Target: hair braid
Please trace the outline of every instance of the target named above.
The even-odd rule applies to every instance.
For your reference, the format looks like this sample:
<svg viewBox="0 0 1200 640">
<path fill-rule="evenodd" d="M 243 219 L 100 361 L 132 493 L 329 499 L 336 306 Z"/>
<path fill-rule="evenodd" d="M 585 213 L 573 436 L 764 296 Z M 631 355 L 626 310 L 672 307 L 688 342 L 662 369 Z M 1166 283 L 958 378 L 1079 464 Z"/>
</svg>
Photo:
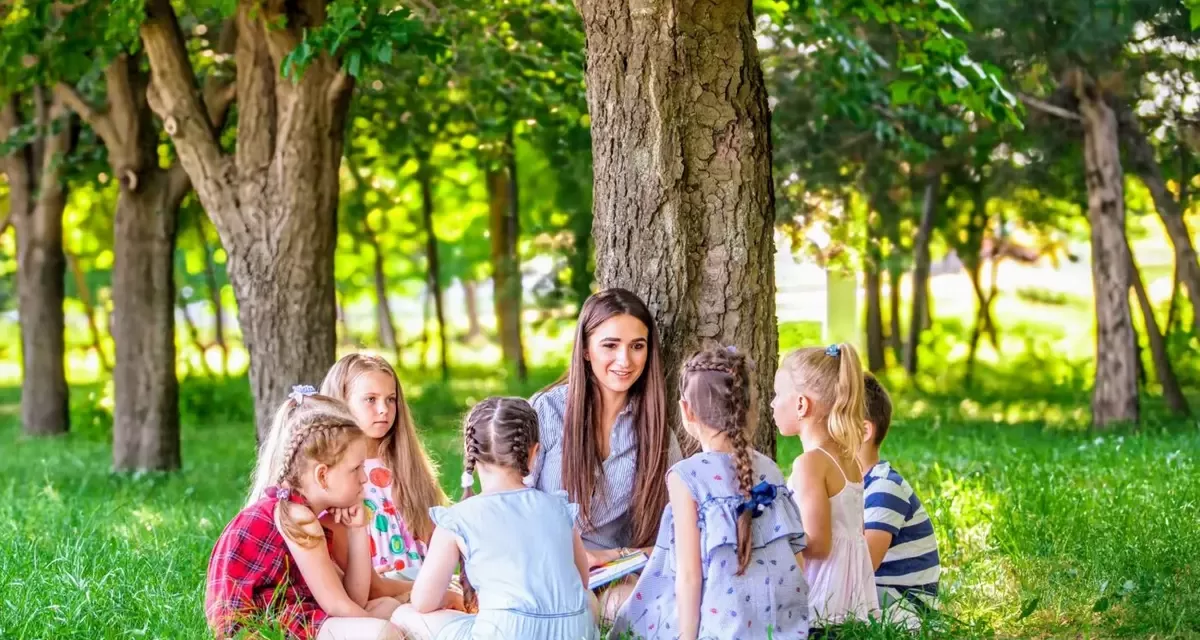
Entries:
<svg viewBox="0 0 1200 640">
<path fill-rule="evenodd" d="M 723 432 L 729 440 L 738 481 L 738 493 L 747 501 L 751 496 L 754 470 L 749 441 L 749 433 L 751 428 L 749 362 L 743 354 L 729 349 L 717 348 L 699 352 L 684 365 L 681 383 L 682 392 L 692 411 L 703 425 Z M 742 575 L 750 562 L 752 549 L 751 532 L 752 510 L 746 509 L 737 518 L 737 537 L 738 575 Z"/>
</svg>

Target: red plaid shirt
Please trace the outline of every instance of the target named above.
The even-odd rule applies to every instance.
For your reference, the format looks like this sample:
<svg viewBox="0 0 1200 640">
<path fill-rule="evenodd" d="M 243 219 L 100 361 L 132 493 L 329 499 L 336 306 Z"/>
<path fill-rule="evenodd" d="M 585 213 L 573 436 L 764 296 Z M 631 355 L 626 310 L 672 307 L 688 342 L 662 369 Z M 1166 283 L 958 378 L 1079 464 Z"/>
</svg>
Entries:
<svg viewBox="0 0 1200 640">
<path fill-rule="evenodd" d="M 270 488 L 263 499 L 240 512 L 227 526 L 218 540 L 209 561 L 205 610 L 209 625 L 220 637 L 228 638 L 244 627 L 283 628 L 291 637 L 301 640 L 310 640 L 315 637 L 328 615 L 321 609 L 298 569 L 274 520 L 275 508 L 281 497 L 275 488 Z M 292 494 L 287 500 L 300 504 L 306 504 L 302 497 Z"/>
</svg>

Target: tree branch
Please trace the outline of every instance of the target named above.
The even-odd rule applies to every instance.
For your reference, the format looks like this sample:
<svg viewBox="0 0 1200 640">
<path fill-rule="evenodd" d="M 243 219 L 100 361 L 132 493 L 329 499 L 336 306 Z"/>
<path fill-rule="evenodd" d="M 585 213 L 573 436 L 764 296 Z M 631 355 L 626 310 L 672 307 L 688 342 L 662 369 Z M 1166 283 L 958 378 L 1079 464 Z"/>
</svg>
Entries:
<svg viewBox="0 0 1200 640">
<path fill-rule="evenodd" d="M 53 91 L 56 98 L 74 112 L 100 136 L 106 146 L 111 146 L 116 143 L 116 137 L 112 122 L 106 109 L 94 107 L 72 86 L 63 82 L 58 82 L 53 86 Z"/>
<path fill-rule="evenodd" d="M 151 81 L 147 91 L 147 98 L 151 108 L 160 118 L 173 142 L 183 168 L 191 179 L 205 208 L 225 234 L 233 233 L 233 221 L 227 218 L 236 213 L 233 191 L 232 165 L 220 149 L 207 109 L 196 85 L 196 77 L 185 48 L 183 36 L 170 0 L 148 0 L 146 4 L 146 19 L 139 31 L 151 66 Z"/>
<path fill-rule="evenodd" d="M 1020 100 L 1027 105 L 1042 112 L 1061 118 L 1076 121 L 1082 121 L 1082 117 L 1077 113 L 1069 110 L 1049 103 L 1025 94 L 1019 94 Z"/>
</svg>

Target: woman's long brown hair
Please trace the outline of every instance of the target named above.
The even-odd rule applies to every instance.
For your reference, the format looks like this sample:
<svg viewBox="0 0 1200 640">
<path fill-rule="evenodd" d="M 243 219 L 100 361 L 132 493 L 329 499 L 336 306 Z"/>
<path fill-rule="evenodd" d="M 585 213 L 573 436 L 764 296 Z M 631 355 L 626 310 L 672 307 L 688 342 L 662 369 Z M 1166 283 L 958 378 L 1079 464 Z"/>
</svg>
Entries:
<svg viewBox="0 0 1200 640">
<path fill-rule="evenodd" d="M 590 296 L 580 311 L 569 369 L 553 387 L 565 382 L 568 386 L 564 420 L 562 483 L 571 501 L 578 504 L 585 529 L 592 528 L 592 498 L 606 499 L 604 487 L 597 482 L 603 461 L 599 454 L 599 427 L 596 423 L 601 401 L 598 383 L 585 357 L 590 336 L 601 324 L 615 316 L 630 315 L 643 323 L 648 329 L 647 361 L 642 374 L 630 389 L 629 398 L 632 408 L 637 461 L 634 479 L 633 498 L 629 510 L 633 519 L 631 546 L 646 547 L 654 544 L 660 519 L 668 500 L 665 477 L 668 470 L 668 453 L 670 430 L 666 420 L 665 383 L 660 347 L 660 340 L 654 320 L 646 306 L 638 296 L 625 289 L 610 288 Z"/>
</svg>

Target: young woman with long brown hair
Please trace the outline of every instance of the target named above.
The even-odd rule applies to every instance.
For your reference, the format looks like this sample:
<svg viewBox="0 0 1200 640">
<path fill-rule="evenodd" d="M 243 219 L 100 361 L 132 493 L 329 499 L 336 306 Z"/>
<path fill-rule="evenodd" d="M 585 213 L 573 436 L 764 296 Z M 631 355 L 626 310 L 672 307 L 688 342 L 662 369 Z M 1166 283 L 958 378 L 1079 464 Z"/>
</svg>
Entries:
<svg viewBox="0 0 1200 640">
<path fill-rule="evenodd" d="M 535 461 L 530 480 L 542 491 L 566 491 L 571 502 L 579 506 L 579 522 L 590 565 L 597 566 L 618 558 L 633 547 L 649 552 L 657 535 L 660 518 L 668 502 L 665 476 L 671 464 L 681 459 L 679 444 L 666 420 L 665 383 L 659 336 L 652 316 L 642 300 L 627 290 L 615 288 L 596 293 L 587 300 L 580 312 L 569 369 L 561 379 L 533 397 L 531 402 L 538 414 L 542 450 Z M 610 587 L 602 598 L 606 617 L 627 597 L 633 583 L 628 580 Z"/>
</svg>

